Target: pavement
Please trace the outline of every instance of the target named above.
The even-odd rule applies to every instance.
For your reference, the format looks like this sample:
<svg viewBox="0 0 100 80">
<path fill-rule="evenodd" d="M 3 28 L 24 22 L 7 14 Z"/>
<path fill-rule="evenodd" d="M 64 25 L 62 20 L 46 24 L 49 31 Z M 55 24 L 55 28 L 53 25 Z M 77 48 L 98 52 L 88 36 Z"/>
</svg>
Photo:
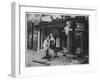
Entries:
<svg viewBox="0 0 100 80">
<path fill-rule="evenodd" d="M 62 56 L 64 57 L 55 57 L 51 60 L 49 61 L 46 59 L 42 59 L 41 50 L 39 51 L 28 50 L 27 49 L 26 53 L 25 57 L 26 55 L 25 60 L 25 66 L 27 67 L 40 66 L 45 66 L 58 65 L 67 65 L 78 64 L 78 61 L 76 60 L 72 61 L 74 60 L 71 60 L 71 58 L 66 56 L 67 57 Z"/>
</svg>

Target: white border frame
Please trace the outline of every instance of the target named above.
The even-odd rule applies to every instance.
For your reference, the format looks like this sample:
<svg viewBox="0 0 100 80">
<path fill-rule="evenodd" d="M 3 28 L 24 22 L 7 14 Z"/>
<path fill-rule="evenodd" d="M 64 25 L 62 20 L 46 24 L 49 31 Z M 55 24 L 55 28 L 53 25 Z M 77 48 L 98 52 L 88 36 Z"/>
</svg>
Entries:
<svg viewBox="0 0 100 80">
<path fill-rule="evenodd" d="M 96 9 L 94 8 L 89 8 L 91 9 L 85 8 L 81 8 L 83 7 L 77 8 L 69 7 L 65 8 L 59 7 L 50 7 L 36 6 L 32 6 L 32 4 L 18 3 L 12 3 L 12 34 L 11 32 L 12 38 L 12 56 L 11 54 L 12 59 L 11 66 L 12 66 L 11 70 L 12 74 L 12 76 L 16 77 L 27 76 L 42 75 L 46 75 L 61 74 L 68 73 L 79 72 L 94 71 L 96 69 L 95 60 L 95 54 L 94 56 L 95 51 L 95 47 L 93 42 L 95 42 L 95 26 L 94 28 L 96 19 L 95 17 L 96 13 Z M 74 14 L 89 15 L 89 56 L 90 54 L 89 58 L 90 62 L 88 65 L 74 65 L 58 66 L 42 67 L 37 67 L 25 68 L 25 12 L 44 12 L 53 13 Z"/>
</svg>

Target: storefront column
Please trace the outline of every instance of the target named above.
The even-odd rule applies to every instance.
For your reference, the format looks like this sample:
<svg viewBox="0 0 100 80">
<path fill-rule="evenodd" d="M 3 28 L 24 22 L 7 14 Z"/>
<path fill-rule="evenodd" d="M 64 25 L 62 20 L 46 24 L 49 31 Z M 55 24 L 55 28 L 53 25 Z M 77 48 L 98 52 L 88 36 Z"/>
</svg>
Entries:
<svg viewBox="0 0 100 80">
<path fill-rule="evenodd" d="M 69 44 L 70 46 L 69 37 L 69 32 L 68 30 L 67 39 L 67 47 L 69 53 Z"/>
<path fill-rule="evenodd" d="M 40 50 L 40 30 L 38 30 L 38 45 L 37 50 Z"/>
<path fill-rule="evenodd" d="M 44 33 L 42 29 L 41 31 L 41 35 L 40 33 L 41 37 L 40 41 L 41 39 L 40 43 L 41 41 L 40 45 L 41 47 L 39 48 L 42 48 L 43 44 L 43 33 Z"/>
</svg>

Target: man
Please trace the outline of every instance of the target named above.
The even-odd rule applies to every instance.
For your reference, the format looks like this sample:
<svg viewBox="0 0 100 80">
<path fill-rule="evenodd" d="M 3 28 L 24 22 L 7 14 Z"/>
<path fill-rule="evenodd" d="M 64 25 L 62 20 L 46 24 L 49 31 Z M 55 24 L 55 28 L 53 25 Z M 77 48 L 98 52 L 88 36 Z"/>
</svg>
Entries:
<svg viewBox="0 0 100 80">
<path fill-rule="evenodd" d="M 50 33 L 50 48 L 53 49 L 55 48 L 55 41 L 54 37 L 52 33 Z"/>
</svg>

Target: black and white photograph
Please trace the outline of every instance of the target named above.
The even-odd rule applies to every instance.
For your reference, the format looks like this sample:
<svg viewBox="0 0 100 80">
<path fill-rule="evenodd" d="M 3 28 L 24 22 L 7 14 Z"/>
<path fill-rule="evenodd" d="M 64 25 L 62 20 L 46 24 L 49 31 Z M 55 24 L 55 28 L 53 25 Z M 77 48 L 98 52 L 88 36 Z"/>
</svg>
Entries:
<svg viewBox="0 0 100 80">
<path fill-rule="evenodd" d="M 27 67 L 44 66 L 64 65 L 78 65 L 89 64 L 89 15 L 70 14 L 64 13 L 66 14 L 56 13 L 48 13 L 30 12 L 25 12 L 25 66 Z"/>
</svg>

